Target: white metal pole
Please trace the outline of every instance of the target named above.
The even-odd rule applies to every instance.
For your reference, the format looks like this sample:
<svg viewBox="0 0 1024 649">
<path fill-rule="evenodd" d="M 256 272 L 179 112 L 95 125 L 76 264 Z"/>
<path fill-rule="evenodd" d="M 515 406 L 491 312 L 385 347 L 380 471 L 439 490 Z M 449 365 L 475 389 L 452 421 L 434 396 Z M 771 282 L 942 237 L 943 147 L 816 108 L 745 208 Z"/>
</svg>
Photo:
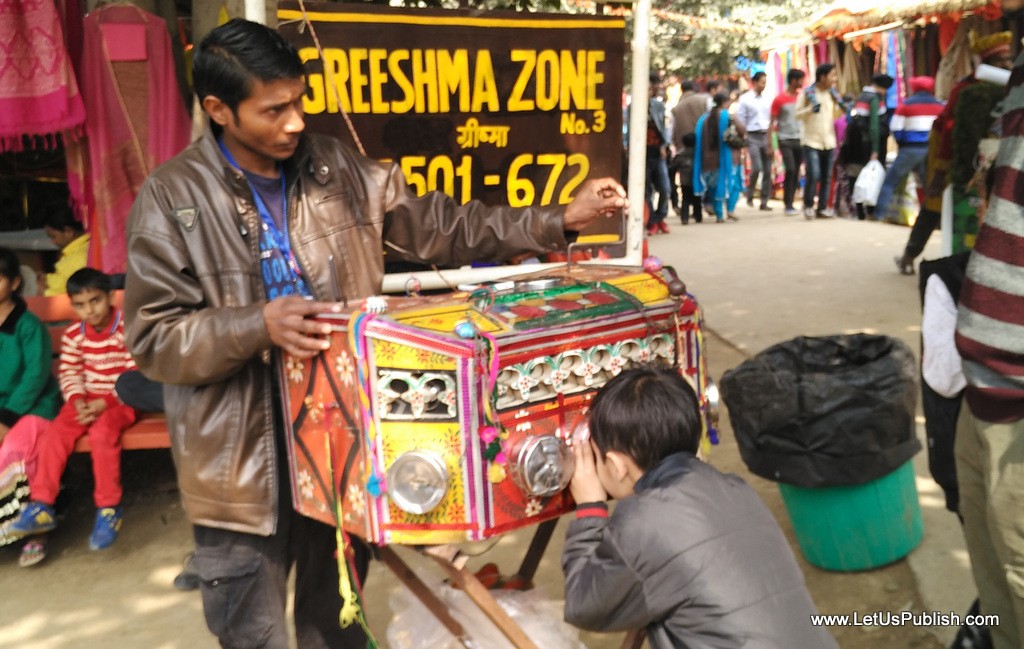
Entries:
<svg viewBox="0 0 1024 649">
<path fill-rule="evenodd" d="M 651 0 L 638 0 L 635 5 L 633 16 L 632 64 L 631 97 L 629 132 L 628 184 L 627 189 L 630 205 L 626 227 L 627 248 L 626 257 L 630 265 L 642 265 L 644 194 L 646 180 L 646 139 L 648 115 L 650 58 L 649 39 L 649 23 L 651 11 Z"/>
<path fill-rule="evenodd" d="M 246 19 L 255 22 L 266 24 L 267 18 L 266 0 L 244 0 L 244 15 Z"/>
<path fill-rule="evenodd" d="M 940 234 L 941 236 L 940 253 L 943 257 L 952 255 L 953 243 L 953 209 L 954 211 L 952 185 L 948 185 L 943 192 L 942 199 L 942 205 L 940 215 Z"/>
</svg>

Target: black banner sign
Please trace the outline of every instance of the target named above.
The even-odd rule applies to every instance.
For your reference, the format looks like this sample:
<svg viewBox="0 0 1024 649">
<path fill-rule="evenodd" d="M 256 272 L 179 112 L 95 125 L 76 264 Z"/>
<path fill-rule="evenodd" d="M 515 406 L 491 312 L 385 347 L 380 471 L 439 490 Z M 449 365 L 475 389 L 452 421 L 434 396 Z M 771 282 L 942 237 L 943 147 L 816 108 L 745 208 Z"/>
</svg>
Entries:
<svg viewBox="0 0 1024 649">
<path fill-rule="evenodd" d="M 353 142 L 340 110 L 348 114 L 369 157 L 398 161 L 410 185 L 419 193 L 440 189 L 462 203 L 472 199 L 513 206 L 567 204 L 586 177 L 621 177 L 622 153 L 623 20 L 617 17 L 426 10 L 342 4 L 305 4 L 323 50 L 321 58 L 296 2 L 279 3 L 279 32 L 297 47 L 305 63 L 309 88 L 305 101 L 308 129 Z"/>
</svg>

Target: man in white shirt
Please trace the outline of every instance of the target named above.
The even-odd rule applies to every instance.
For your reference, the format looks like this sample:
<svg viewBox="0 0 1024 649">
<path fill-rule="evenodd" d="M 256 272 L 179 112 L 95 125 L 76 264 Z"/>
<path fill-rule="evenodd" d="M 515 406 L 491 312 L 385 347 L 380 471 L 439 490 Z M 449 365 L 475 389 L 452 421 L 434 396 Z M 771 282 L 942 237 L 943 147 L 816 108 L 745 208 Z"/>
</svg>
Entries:
<svg viewBox="0 0 1024 649">
<path fill-rule="evenodd" d="M 772 191 L 771 168 L 773 152 L 769 135 L 771 99 L 764 94 L 767 83 L 766 72 L 760 71 L 752 76 L 752 88 L 740 97 L 736 117 L 746 127 L 748 136 L 748 150 L 751 160 L 751 171 L 747 191 L 747 205 L 753 207 L 754 191 L 759 174 L 761 177 L 760 210 L 770 211 L 768 204 Z"/>
</svg>

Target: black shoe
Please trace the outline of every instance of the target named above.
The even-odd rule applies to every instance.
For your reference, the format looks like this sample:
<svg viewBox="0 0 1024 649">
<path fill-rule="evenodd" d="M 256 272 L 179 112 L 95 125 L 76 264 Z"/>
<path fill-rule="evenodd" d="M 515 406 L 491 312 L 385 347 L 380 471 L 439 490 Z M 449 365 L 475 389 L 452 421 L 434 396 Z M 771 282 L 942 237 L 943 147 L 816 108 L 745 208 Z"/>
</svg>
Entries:
<svg viewBox="0 0 1024 649">
<path fill-rule="evenodd" d="M 989 629 L 985 626 L 970 626 L 963 624 L 958 631 L 957 635 L 949 649 L 993 649 L 993 644 Z M 977 616 L 980 611 L 979 603 L 977 598 L 972 605 L 967 615 L 970 616 Z"/>
<path fill-rule="evenodd" d="M 182 571 L 173 579 L 173 584 L 176 589 L 183 591 L 188 591 L 197 590 L 200 585 L 199 575 L 194 566 L 194 553 L 190 552 L 184 558 Z"/>
<path fill-rule="evenodd" d="M 759 207 L 760 211 L 772 212 L 772 208 L 766 204 L 763 204 Z"/>
<path fill-rule="evenodd" d="M 914 267 L 913 260 L 901 255 L 894 258 L 895 263 L 899 272 L 904 275 L 914 275 L 915 271 Z"/>
</svg>

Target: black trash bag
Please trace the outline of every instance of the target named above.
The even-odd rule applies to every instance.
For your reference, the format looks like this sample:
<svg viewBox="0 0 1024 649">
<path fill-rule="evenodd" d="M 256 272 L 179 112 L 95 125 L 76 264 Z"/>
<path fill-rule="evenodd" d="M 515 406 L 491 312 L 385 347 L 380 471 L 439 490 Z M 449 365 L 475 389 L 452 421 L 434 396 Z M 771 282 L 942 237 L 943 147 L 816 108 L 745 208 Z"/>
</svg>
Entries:
<svg viewBox="0 0 1024 649">
<path fill-rule="evenodd" d="M 719 385 L 743 459 L 750 471 L 763 478 L 807 488 L 861 484 L 883 477 L 898 468 L 922 448 L 915 434 L 914 421 L 917 365 L 912 352 L 903 342 L 886 336 L 857 334 L 822 337 L 801 337 L 775 345 L 724 374 Z"/>
</svg>

